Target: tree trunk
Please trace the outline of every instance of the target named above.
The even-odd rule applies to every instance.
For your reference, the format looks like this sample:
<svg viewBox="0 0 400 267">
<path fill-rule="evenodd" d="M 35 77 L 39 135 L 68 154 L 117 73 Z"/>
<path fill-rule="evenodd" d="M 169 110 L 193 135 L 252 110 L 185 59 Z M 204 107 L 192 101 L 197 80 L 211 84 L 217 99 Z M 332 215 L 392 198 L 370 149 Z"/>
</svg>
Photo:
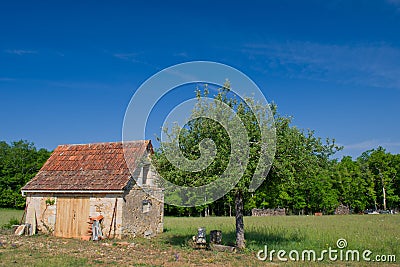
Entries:
<svg viewBox="0 0 400 267">
<path fill-rule="evenodd" d="M 384 186 L 382 187 L 383 193 L 383 205 L 385 211 L 387 209 L 386 202 L 386 191 Z"/>
<path fill-rule="evenodd" d="M 243 200 L 243 193 L 239 190 L 235 195 L 235 208 L 236 212 L 235 216 L 236 220 L 236 245 L 238 249 L 244 249 L 245 247 L 244 229 L 243 214 L 244 209 Z"/>
<path fill-rule="evenodd" d="M 382 184 L 383 198 L 383 207 L 385 211 L 386 209 L 386 197 L 385 182 L 382 174 L 380 170 L 379 169 L 379 173 L 381 180 Z"/>
</svg>

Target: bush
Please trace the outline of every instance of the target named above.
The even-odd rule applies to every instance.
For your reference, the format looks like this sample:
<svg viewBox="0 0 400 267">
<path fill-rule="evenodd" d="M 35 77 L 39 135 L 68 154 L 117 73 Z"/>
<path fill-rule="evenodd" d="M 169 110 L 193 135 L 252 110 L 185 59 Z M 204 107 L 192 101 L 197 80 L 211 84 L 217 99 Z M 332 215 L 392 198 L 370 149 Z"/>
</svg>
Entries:
<svg viewBox="0 0 400 267">
<path fill-rule="evenodd" d="M 20 223 L 20 221 L 19 220 L 15 218 L 11 218 L 8 223 L 7 223 L 1 226 L 3 227 L 0 228 L 7 229 L 11 229 L 13 225 L 19 225 Z"/>
</svg>

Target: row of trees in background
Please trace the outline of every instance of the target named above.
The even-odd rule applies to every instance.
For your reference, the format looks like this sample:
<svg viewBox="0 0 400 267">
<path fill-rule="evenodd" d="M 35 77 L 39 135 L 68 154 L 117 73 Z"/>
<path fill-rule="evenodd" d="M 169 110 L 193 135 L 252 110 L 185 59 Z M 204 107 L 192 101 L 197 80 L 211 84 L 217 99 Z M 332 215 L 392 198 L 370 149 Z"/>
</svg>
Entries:
<svg viewBox="0 0 400 267">
<path fill-rule="evenodd" d="M 1 140 L 0 142 L 0 207 L 11 208 L 24 208 L 25 204 L 25 199 L 21 194 L 20 190 L 27 182 L 33 178 L 48 158 L 50 156 L 50 152 L 45 149 L 41 149 L 37 150 L 33 143 L 22 141 L 16 141 L 9 144 Z"/>
<path fill-rule="evenodd" d="M 343 157 L 340 161 L 328 159 L 332 145 L 327 146 L 322 144 L 320 139 L 315 137 L 312 132 L 304 132 L 290 125 L 290 118 L 276 115 L 277 137 L 277 153 L 271 170 L 261 187 L 255 193 L 248 193 L 244 198 L 244 208 L 246 214 L 250 214 L 252 208 L 286 208 L 291 214 L 310 214 L 317 212 L 333 213 L 336 207 L 341 204 L 347 206 L 355 212 L 361 212 L 366 209 L 398 209 L 400 204 L 400 154 L 392 154 L 385 151 L 382 147 L 364 152 L 361 156 L 354 160 L 349 156 Z M 37 150 L 33 144 L 26 141 L 17 141 L 10 144 L 0 141 L 0 207 L 17 208 L 24 208 L 25 201 L 20 192 L 20 188 L 33 178 L 51 153 L 45 149 Z M 211 204 L 194 208 L 185 208 L 166 205 L 166 215 L 190 216 L 219 215 L 227 216 L 234 215 L 234 196 L 232 191 L 224 197 Z M 316 146 L 321 150 L 317 154 Z"/>
<path fill-rule="evenodd" d="M 258 190 L 254 192 L 249 192 L 241 189 L 247 187 L 251 174 L 241 188 L 238 187 L 222 198 L 210 204 L 193 208 L 165 206 L 165 214 L 174 216 L 235 215 L 235 196 L 239 191 L 243 196 L 245 214 L 250 215 L 253 208 L 286 208 L 290 214 L 312 214 L 316 212 L 323 212 L 331 215 L 337 207 L 342 204 L 348 207 L 355 213 L 361 212 L 367 209 L 399 209 L 400 201 L 400 154 L 392 154 L 385 151 L 382 147 L 364 152 L 356 159 L 346 156 L 339 161 L 332 157 L 340 148 L 331 139 L 323 140 L 315 136 L 313 131 L 304 131 L 291 125 L 291 118 L 279 114 L 275 105 L 270 105 L 274 115 L 277 138 L 276 155 L 271 169 L 266 179 Z M 23 208 L 26 202 L 19 191 L 39 170 L 51 153 L 45 149 L 36 149 L 33 143 L 25 141 L 16 141 L 9 144 L 5 142 L 0 142 L 0 207 Z M 155 160 L 166 176 L 171 178 L 175 184 L 198 186 L 198 179 L 206 174 L 194 174 L 193 179 L 189 179 L 188 173 L 174 170 L 164 159 L 160 150 L 156 155 Z M 186 156 L 191 157 L 190 150 L 196 155 L 200 152 L 193 148 L 198 146 L 198 138 L 208 137 L 212 139 L 212 131 L 195 137 L 186 133 L 185 140 L 180 140 L 186 145 Z M 225 165 L 223 155 L 217 155 L 218 161 L 210 167 L 223 170 Z M 214 127 L 214 133 L 220 130 L 218 125 L 208 121 L 207 128 Z M 224 140 L 220 145 L 228 147 Z M 207 183 L 211 180 L 203 180 L 199 183 Z"/>
<path fill-rule="evenodd" d="M 382 147 L 364 152 L 356 160 L 347 155 L 339 161 L 329 157 L 334 147 L 333 143 L 322 143 L 320 138 L 316 138 L 312 132 L 304 132 L 290 125 L 290 119 L 277 116 L 276 120 L 277 132 L 277 153 L 271 169 L 266 179 L 259 189 L 253 193 L 248 192 L 244 198 L 244 209 L 246 215 L 250 215 L 253 208 L 285 208 L 289 214 L 312 214 L 316 212 L 322 212 L 326 214 L 333 214 L 336 208 L 341 204 L 347 206 L 354 213 L 360 213 L 367 209 L 378 210 L 400 210 L 400 154 L 392 154 L 387 152 Z M 166 205 L 165 211 L 166 215 L 183 216 L 205 216 L 209 215 L 226 216 L 234 215 L 234 194 L 232 192 L 213 203 L 195 208 L 185 208 Z"/>
</svg>

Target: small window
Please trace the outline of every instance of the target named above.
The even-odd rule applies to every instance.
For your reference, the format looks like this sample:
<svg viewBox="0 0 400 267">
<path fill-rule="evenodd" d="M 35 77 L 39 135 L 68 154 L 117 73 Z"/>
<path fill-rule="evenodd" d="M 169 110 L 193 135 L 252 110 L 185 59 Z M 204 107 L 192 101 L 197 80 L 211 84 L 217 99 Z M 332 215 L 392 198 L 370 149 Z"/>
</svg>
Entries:
<svg viewBox="0 0 400 267">
<path fill-rule="evenodd" d="M 150 166 L 151 165 L 145 165 L 144 167 L 143 165 L 142 178 L 142 184 L 145 185 L 147 184 L 147 180 L 149 172 Z"/>
<path fill-rule="evenodd" d="M 151 204 L 152 205 L 150 200 L 143 200 L 142 203 L 142 212 L 145 213 L 149 212 L 151 208 Z"/>
</svg>

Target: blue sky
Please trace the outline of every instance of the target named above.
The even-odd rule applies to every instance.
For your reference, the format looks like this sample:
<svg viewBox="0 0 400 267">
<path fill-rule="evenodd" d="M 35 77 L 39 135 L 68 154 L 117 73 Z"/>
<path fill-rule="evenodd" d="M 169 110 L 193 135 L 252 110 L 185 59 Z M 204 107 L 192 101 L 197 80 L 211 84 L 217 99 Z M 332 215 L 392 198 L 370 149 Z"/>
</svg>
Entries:
<svg viewBox="0 0 400 267">
<path fill-rule="evenodd" d="M 294 116 L 293 124 L 304 129 L 315 129 L 317 136 L 333 138 L 346 149 L 339 155 L 358 156 L 361 152 L 381 145 L 393 153 L 400 153 L 400 126 L 398 117 L 400 108 L 400 0 L 372 0 L 368 1 L 243 1 L 239 3 L 232 1 L 135 1 L 125 2 L 95 1 L 76 2 L 66 1 L 3 1 L 0 5 L 0 140 L 8 141 L 26 139 L 41 147 L 53 149 L 59 144 L 97 142 L 121 140 L 123 116 L 132 95 L 143 82 L 158 71 L 175 64 L 195 60 L 215 61 L 230 65 L 248 75 L 261 89 L 268 100 L 277 103 L 280 113 Z"/>
</svg>

